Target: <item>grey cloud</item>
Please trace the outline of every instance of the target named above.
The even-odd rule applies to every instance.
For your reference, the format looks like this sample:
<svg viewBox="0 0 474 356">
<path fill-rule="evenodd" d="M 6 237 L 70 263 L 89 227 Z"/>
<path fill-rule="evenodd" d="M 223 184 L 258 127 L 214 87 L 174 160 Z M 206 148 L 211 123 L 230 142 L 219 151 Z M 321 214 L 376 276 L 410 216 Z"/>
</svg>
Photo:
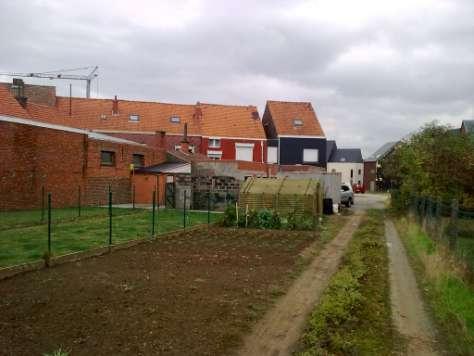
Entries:
<svg viewBox="0 0 474 356">
<path fill-rule="evenodd" d="M 119 97 L 174 102 L 191 102 L 200 101 L 258 105 L 261 111 L 267 99 L 312 101 L 328 136 L 337 139 L 340 146 L 361 147 L 368 154 L 384 142 L 398 139 L 426 122 L 436 119 L 456 125 L 469 113 L 474 101 L 474 5 L 470 0 L 433 1 L 433 10 L 405 15 L 393 14 L 373 17 L 356 26 L 344 26 L 330 18 L 310 20 L 293 17 L 291 10 L 297 3 L 282 1 L 237 2 L 189 1 L 176 5 L 170 0 L 162 6 L 156 2 L 137 1 L 130 5 L 126 2 L 66 2 L 49 0 L 31 1 L 4 1 L 0 5 L 0 71 L 39 71 L 95 64 L 100 65 L 100 77 L 93 87 L 99 95 L 109 97 L 117 93 Z M 68 83 L 56 82 L 60 93 L 67 94 Z M 74 82 L 74 94 L 83 94 L 83 85 Z M 368 58 L 351 58 L 355 49 Z"/>
</svg>

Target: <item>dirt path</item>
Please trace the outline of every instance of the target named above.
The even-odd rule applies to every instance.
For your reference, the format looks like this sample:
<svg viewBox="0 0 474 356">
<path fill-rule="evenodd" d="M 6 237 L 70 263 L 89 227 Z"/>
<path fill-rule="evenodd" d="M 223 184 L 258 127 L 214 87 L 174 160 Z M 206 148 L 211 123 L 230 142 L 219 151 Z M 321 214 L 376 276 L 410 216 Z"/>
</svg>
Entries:
<svg viewBox="0 0 474 356">
<path fill-rule="evenodd" d="M 260 321 L 255 327 L 253 331 L 244 341 L 244 345 L 238 355 L 260 356 L 271 355 L 290 355 L 293 348 L 301 336 L 308 316 L 316 304 L 327 285 L 332 275 L 336 272 L 345 249 L 360 221 L 362 215 L 354 215 L 347 223 L 335 238 L 330 242 L 326 246 L 290 288 L 286 295 L 281 298 L 275 305 Z"/>
<path fill-rule="evenodd" d="M 390 266 L 391 297 L 393 320 L 395 325 L 402 336 L 406 337 L 408 343 L 406 353 L 408 355 L 436 355 L 435 348 L 434 329 L 424 308 L 413 270 L 410 266 L 403 246 L 392 221 L 388 220 L 385 223 L 385 231 L 389 254 Z"/>
</svg>

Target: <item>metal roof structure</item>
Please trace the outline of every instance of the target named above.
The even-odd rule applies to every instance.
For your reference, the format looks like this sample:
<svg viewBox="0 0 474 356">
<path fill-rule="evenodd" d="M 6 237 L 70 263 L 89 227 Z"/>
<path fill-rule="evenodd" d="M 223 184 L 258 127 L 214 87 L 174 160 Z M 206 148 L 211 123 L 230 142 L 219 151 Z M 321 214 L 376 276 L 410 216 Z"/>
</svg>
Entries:
<svg viewBox="0 0 474 356">
<path fill-rule="evenodd" d="M 183 162 L 184 163 L 172 162 L 167 162 L 160 164 L 156 165 L 142 168 L 135 170 L 136 173 L 145 173 L 156 174 L 160 173 L 173 174 L 191 174 L 191 164 Z"/>
<path fill-rule="evenodd" d="M 394 141 L 392 142 L 388 142 L 383 145 L 378 149 L 370 156 L 365 160 L 367 161 L 375 161 L 379 160 L 383 158 L 396 146 L 399 141 Z"/>
<path fill-rule="evenodd" d="M 360 149 L 356 148 L 345 149 L 337 148 L 333 153 L 328 161 L 328 162 L 349 163 L 363 163 L 363 161 L 362 154 Z"/>
</svg>

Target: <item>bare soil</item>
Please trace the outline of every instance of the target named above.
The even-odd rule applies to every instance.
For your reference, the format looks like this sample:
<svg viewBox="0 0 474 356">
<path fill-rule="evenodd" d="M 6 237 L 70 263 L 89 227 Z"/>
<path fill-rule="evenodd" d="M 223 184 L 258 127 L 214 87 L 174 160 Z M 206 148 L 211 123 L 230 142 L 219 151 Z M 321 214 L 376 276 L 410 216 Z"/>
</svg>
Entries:
<svg viewBox="0 0 474 356">
<path fill-rule="evenodd" d="M 273 302 L 276 296 L 283 294 L 302 266 L 300 253 L 309 246 L 319 246 L 312 232 L 212 229 L 192 231 L 175 236 L 164 236 L 158 240 L 99 257 L 26 274 L 0 282 L 0 355 L 38 355 L 56 350 L 61 347 L 72 355 L 154 355 L 158 354 L 177 355 L 205 355 L 228 354 L 242 343 L 242 337 Z M 311 275 L 306 282 L 319 284 L 318 275 Z M 339 238 L 331 246 L 340 250 L 344 242 Z M 299 307 L 291 313 L 304 312 Z M 317 263 L 327 263 L 324 259 Z"/>
<path fill-rule="evenodd" d="M 331 277 L 337 270 L 349 241 L 360 223 L 361 215 L 353 215 L 343 228 L 333 240 L 327 244 L 313 260 L 309 266 L 293 284 L 289 290 L 257 324 L 251 334 L 246 337 L 243 347 L 238 355 L 252 356 L 257 355 L 262 356 L 291 355 L 295 348 L 306 324 L 307 318 L 319 300 Z"/>
<path fill-rule="evenodd" d="M 390 261 L 390 278 L 392 310 L 392 315 L 395 326 L 406 341 L 406 349 L 404 353 L 408 355 L 437 355 L 436 347 L 434 327 L 424 306 L 417 284 L 414 272 L 410 265 L 403 245 L 394 226 L 392 221 L 386 220 L 385 225 L 387 242 Z"/>
</svg>

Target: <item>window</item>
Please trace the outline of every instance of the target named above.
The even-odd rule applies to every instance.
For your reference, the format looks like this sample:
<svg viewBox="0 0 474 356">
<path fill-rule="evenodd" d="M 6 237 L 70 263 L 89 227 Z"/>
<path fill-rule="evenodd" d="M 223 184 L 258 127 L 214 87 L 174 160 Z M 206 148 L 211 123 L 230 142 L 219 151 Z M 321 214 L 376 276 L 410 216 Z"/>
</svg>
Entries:
<svg viewBox="0 0 474 356">
<path fill-rule="evenodd" d="M 170 118 L 170 122 L 173 123 L 180 123 L 180 121 L 181 121 L 179 116 L 171 116 Z"/>
<path fill-rule="evenodd" d="M 215 148 L 219 148 L 221 145 L 220 139 L 218 138 L 209 138 L 209 147 Z"/>
<path fill-rule="evenodd" d="M 254 144 L 241 143 L 237 143 L 235 144 L 236 152 L 236 160 L 249 161 L 253 161 L 253 150 Z"/>
<path fill-rule="evenodd" d="M 144 166 L 145 164 L 145 159 L 143 154 L 133 154 L 133 162 L 134 168 L 140 168 Z"/>
<path fill-rule="evenodd" d="M 297 118 L 293 120 L 293 123 L 294 127 L 299 127 L 303 126 L 303 121 L 300 119 Z"/>
<path fill-rule="evenodd" d="M 207 153 L 208 158 L 212 159 L 217 160 L 221 159 L 222 155 L 222 151 L 220 151 L 208 150 Z"/>
<path fill-rule="evenodd" d="M 101 151 L 101 165 L 106 166 L 115 166 L 115 152 L 111 151 Z"/>
<path fill-rule="evenodd" d="M 358 175 L 361 175 L 361 169 L 358 169 Z"/>
<path fill-rule="evenodd" d="M 353 178 L 354 173 L 352 168 L 350 172 L 350 177 Z"/>
<path fill-rule="evenodd" d="M 350 189 L 347 185 L 342 185 L 341 187 L 341 191 L 345 191 L 344 192 L 351 190 Z"/>
<path fill-rule="evenodd" d="M 136 122 L 138 122 L 140 120 L 140 116 L 136 114 L 131 114 L 129 117 L 129 121 Z"/>
<path fill-rule="evenodd" d="M 195 145 L 191 144 L 189 144 L 189 152 L 191 153 L 195 153 Z M 181 146 L 180 144 L 176 144 L 174 147 L 176 151 L 180 151 L 181 150 Z"/>
<path fill-rule="evenodd" d="M 319 153 L 318 149 L 303 149 L 303 162 L 314 163 L 314 162 L 318 162 L 319 159 L 318 154 Z"/>
</svg>

